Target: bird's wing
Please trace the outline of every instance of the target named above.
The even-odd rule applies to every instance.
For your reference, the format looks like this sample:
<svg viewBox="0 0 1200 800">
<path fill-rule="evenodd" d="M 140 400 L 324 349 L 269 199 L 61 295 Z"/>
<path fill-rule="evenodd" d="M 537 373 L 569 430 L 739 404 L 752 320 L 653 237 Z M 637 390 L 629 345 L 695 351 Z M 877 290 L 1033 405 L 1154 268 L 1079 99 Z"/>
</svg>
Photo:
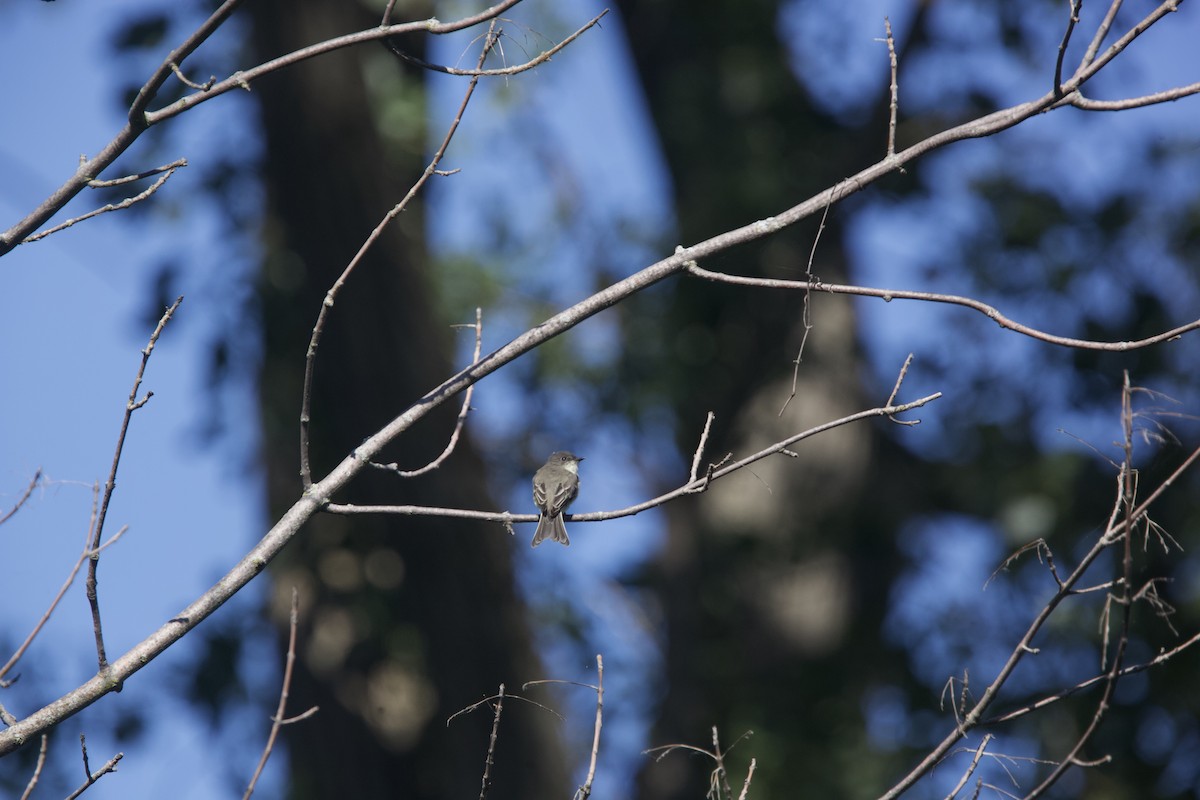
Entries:
<svg viewBox="0 0 1200 800">
<path fill-rule="evenodd" d="M 553 516 L 561 513 L 574 497 L 570 484 L 563 483 L 553 487 L 553 496 L 550 500 L 549 504 L 545 506 Z"/>
</svg>

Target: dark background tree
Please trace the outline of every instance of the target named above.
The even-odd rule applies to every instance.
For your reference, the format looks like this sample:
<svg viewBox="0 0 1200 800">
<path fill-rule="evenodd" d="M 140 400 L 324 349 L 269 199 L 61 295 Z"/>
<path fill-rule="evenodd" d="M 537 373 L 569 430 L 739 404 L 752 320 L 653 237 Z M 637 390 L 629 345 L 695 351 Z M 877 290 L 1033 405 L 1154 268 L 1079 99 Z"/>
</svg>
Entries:
<svg viewBox="0 0 1200 800">
<path fill-rule="evenodd" d="M 1115 425 L 1122 369 L 1131 369 L 1137 382 L 1195 393 L 1185 377 L 1195 347 L 1125 355 L 1076 353 L 1005 341 L 985 321 L 929 311 L 927 332 L 863 352 L 855 312 L 882 315 L 885 311 L 814 295 L 796 398 L 774 419 L 789 393 L 790 365 L 805 330 L 800 297 L 685 280 L 673 286 L 665 315 L 643 314 L 641 340 L 666 342 L 661 351 L 629 354 L 629 369 L 664 377 L 658 387 L 681 422 L 678 448 L 686 454 L 707 409 L 723 421 L 708 452 L 748 452 L 781 430 L 798 429 L 886 394 L 905 350 L 916 350 L 916 386 L 951 387 L 952 418 L 936 443 L 914 441 L 912 430 L 866 425 L 796 449 L 800 457 L 731 489 L 669 507 L 669 544 L 644 579 L 660 596 L 668 626 L 664 692 L 653 740 L 707 745 L 707 726 L 718 725 L 727 745 L 750 728 L 755 735 L 729 757 L 736 776 L 756 754 L 755 790 L 776 797 L 796 792 L 798 775 L 814 797 L 873 797 L 944 732 L 945 724 L 901 709 L 928 709 L 942 684 L 964 667 L 985 683 L 1026 617 L 1005 617 L 993 603 L 1004 589 L 959 602 L 949 593 L 905 598 L 915 573 L 931 581 L 936 542 L 967 534 L 962 515 L 988 528 L 986 549 L 998 567 L 1005 551 L 1043 534 L 1071 553 L 1075 534 L 1093 529 L 1112 502 L 1111 467 L 1080 449 L 1046 444 L 1043 426 L 1101 418 Z M 672 176 L 678 241 L 689 243 L 778 211 L 878 159 L 883 150 L 888 95 L 882 46 L 875 76 L 854 86 L 820 84 L 848 54 L 835 28 L 841 14 L 830 3 L 663 3 L 622 3 L 633 54 Z M 816 250 L 813 272 L 823 280 L 910 287 L 911 273 L 855 262 L 847 253 L 868 212 L 907 213 L 905 205 L 943 214 L 956 246 L 944 252 L 933 230 L 919 262 L 926 291 L 963 287 L 1003 308 L 1051 315 L 1070 327 L 1056 332 L 1111 340 L 1136 339 L 1173 317 L 1162 308 L 1176 290 L 1195 294 L 1186 252 L 1173 248 L 1174 263 L 1143 273 L 1145 289 L 1116 301 L 1122 310 L 1077 308 L 1076 298 L 1128 270 L 1132 248 L 1115 246 L 1149 220 L 1129 212 L 1171 165 L 1160 144 L 1154 170 L 1108 183 L 1105 203 L 1071 201 L 1084 179 L 1068 157 L 1055 169 L 1056 190 L 1045 189 L 1036 158 L 1002 136 L 979 145 L 1005 154 L 974 190 L 991 202 L 992 215 L 959 229 L 934 166 L 959 154 L 937 154 L 834 208 Z M 921 2 L 892 12 L 901 53 L 901 148 L 914 136 L 1013 102 L 971 59 L 997 58 L 997 72 L 1041 69 L 1046 82 L 1062 4 L 972 4 L 977 26 L 946 35 L 945 19 Z M 1163 706 L 1130 692 L 1113 715 L 1102 746 L 1121 753 L 1105 770 L 1075 774 L 1067 783 L 1074 796 L 1135 796 L 1154 784 L 1165 754 L 1149 752 L 1135 737 L 1162 722 Z M 813 228 L 796 227 L 705 267 L 719 271 L 788 279 L 801 278 L 817 237 Z M 645 797 L 701 797 L 709 776 L 693 762 L 643 768 Z M 1052 691 L 1053 678 L 1081 680 L 1100 668 L 1087 639 L 1063 644 L 1058 665 L 1020 683 L 1029 694 Z M 1092 713 L 1086 702 L 1013 733 L 1044 758 Z M 1180 698 L 1186 711 L 1167 715 L 1192 737 L 1198 700 L 1181 664 L 1161 676 L 1163 697 Z M 1189 241 L 1196 195 L 1172 196 L 1172 240 Z M 957 87 L 933 102 L 919 82 L 931 63 Z M 889 739 L 873 729 L 872 698 L 889 698 L 896 733 Z M 1167 529 L 1182 533 L 1195 527 L 1186 492 L 1176 495 Z M 1028 526 L 1018 511 L 1027 503 L 1050 502 L 1053 518 Z M 1177 642 L 1162 625 L 1150 625 L 1144 653 Z M 1033 350 L 1024 366 L 997 369 L 1013 348 Z M 1049 364 L 1066 396 L 1047 396 L 1043 377 Z M 1198 787 L 1195 771 L 1175 783 L 1185 793 Z M 1048 580 L 1037 563 L 1021 586 Z M 1194 152 L 1194 137 L 1186 133 L 1180 151 Z M 927 648 L 946 655 L 924 666 Z M 979 38 L 985 26 L 997 30 L 996 40 Z M 1149 136 L 1130 147 L 1157 147 Z M 971 46 L 951 52 L 960 37 Z"/>
<path fill-rule="evenodd" d="M 321 724 L 290 732 L 292 791 L 296 798 L 332 797 L 349 789 L 363 797 L 462 797 L 478 790 L 479 775 L 464 765 L 480 763 L 491 718 L 485 713 L 446 727 L 448 717 L 505 682 L 512 686 L 539 674 L 522 605 L 514 593 L 509 540 L 478 523 L 411 518 L 342 518 L 325 516 L 287 554 L 274 573 L 277 595 L 302 585 L 309 609 L 302 635 L 310 643 L 299 662 L 293 693 L 298 707 L 321 706 Z M 265 82 L 260 94 L 265 142 L 263 181 L 268 190 L 267 253 L 260 282 L 265 356 L 262 377 L 266 461 L 274 508 L 295 496 L 299 470 L 296 428 L 305 348 L 323 296 L 386 210 L 398 201 L 423 170 L 426 141 L 424 75 L 375 46 L 336 53 Z M 424 240 L 424 209 L 420 204 L 406 211 L 368 255 L 340 299 L 321 346 L 313 398 L 315 472 L 321 473 L 377 427 L 455 370 L 451 322 L 437 314 L 436 281 Z M 252 4 L 254 52 L 264 59 L 331 35 L 377 23 L 378 10 L 359 3 L 263 2 Z M 507 717 L 494 775 L 497 797 L 548 796 L 565 792 L 565 775 L 545 718 L 517 711 Z M 344 501 L 486 507 L 487 481 L 468 440 L 457 447 L 452 466 L 409 481 L 378 473 L 358 483 Z M 437 458 L 454 426 L 455 409 L 447 407 L 412 432 L 391 456 L 410 470 Z M 383 124 L 382 103 L 407 103 L 411 110 L 401 129 Z M 430 16 L 429 6 L 404 2 L 396 8 L 397 19 Z M 372 92 L 365 79 L 372 73 L 387 82 L 387 92 Z M 402 45 L 419 57 L 423 43 L 416 38 Z"/>
</svg>

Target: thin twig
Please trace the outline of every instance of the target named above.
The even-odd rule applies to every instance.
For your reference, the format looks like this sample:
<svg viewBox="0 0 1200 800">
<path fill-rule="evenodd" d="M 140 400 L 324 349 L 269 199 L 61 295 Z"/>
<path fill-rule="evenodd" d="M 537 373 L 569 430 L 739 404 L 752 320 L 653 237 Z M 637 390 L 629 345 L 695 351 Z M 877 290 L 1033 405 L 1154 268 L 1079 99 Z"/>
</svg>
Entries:
<svg viewBox="0 0 1200 800">
<path fill-rule="evenodd" d="M 143 172 L 114 179 L 97 179 L 89 181 L 88 188 L 101 188 L 112 187 L 138 181 L 165 172 L 188 166 L 187 158 L 180 158 L 175 161 Z"/>
<path fill-rule="evenodd" d="M 98 600 L 96 575 L 99 559 L 101 539 L 109 505 L 116 486 L 116 477 L 126 437 L 133 412 L 143 406 L 154 394 L 149 391 L 140 401 L 137 396 L 149 360 L 159 337 L 184 299 L 181 295 L 163 314 L 142 353 L 142 358 L 126 406 L 112 462 L 92 535 L 86 586 L 87 597 L 92 614 L 99 673 L 103 675 L 109 667 L 105 651 Z"/>
<path fill-rule="evenodd" d="M 30 482 L 20 497 L 9 511 L 0 516 L 0 525 L 2 525 L 15 515 L 29 498 L 39 483 L 43 475 L 42 469 L 38 468 Z"/>
<path fill-rule="evenodd" d="M 1108 710 L 1118 682 L 1123 673 L 1124 656 L 1128 643 L 1133 601 L 1130 596 L 1133 567 L 1132 557 L 1133 521 L 1132 511 L 1135 505 L 1135 485 L 1133 461 L 1133 422 L 1132 395 L 1129 373 L 1125 370 L 1122 397 L 1122 422 L 1124 434 L 1123 448 L 1124 454 L 1121 471 L 1121 505 L 1124 518 L 1122 522 L 1123 556 L 1121 563 L 1121 578 L 1118 596 L 1109 595 L 1122 609 L 1120 628 L 1112 663 L 1105 676 L 1103 691 L 1089 723 L 1066 754 L 1044 780 L 1026 796 L 1030 800 L 1039 797 L 1052 787 L 1071 767 L 1086 765 L 1079 756 L 1099 727 Z M 1105 624 L 1105 639 L 1109 625 Z"/>
<path fill-rule="evenodd" d="M 1080 62 L 1079 68 L 1084 68 L 1092 64 L 1111 28 L 1117 14 L 1124 0 L 1112 0 L 1104 18 L 1098 26 L 1093 38 Z"/>
<path fill-rule="evenodd" d="M 499 699 L 499 695 L 492 695 L 459 710 L 448 717 L 446 721 L 447 728 L 457 718 L 468 714 Z M 562 716 L 552 709 L 542 704 L 519 695 L 516 695 L 506 691 L 504 697 L 513 700 L 517 700 L 527 703 L 551 714 L 562 720 Z M 523 684 L 523 690 L 534 684 L 558 682 L 548 680 L 544 681 L 531 681 Z"/>
<path fill-rule="evenodd" d="M 686 270 L 686 264 L 768 236 L 822 211 L 832 197 L 848 197 L 908 163 L 955 142 L 996 134 L 1061 105 L 1051 92 L 1043 96 L 996 111 L 929 136 L 897 153 L 894 159 L 882 160 L 773 216 L 754 221 L 679 250 L 559 312 L 433 388 L 375 432 L 286 509 L 256 543 L 220 580 L 112 663 L 109 677 L 95 676 L 7 728 L 0 729 L 0 756 L 6 755 L 115 689 L 119 681 L 134 675 L 195 628 L 255 578 L 337 493 L 365 469 L 365 464 L 432 411 L 470 385 L 506 366 L 535 348 L 626 299 Z M 160 111 L 150 113 L 137 125 L 129 124 L 104 149 L 27 216 L 0 235 L 0 257 L 53 215 L 132 144 L 148 124 L 156 124 L 222 92 L 245 86 L 248 77 L 257 77 L 289 64 L 362 41 L 372 41 L 401 33 L 422 30 L 437 34 L 458 30 L 503 13 L 517 0 L 505 0 L 473 16 L 442 24 L 434 20 L 372 29 L 318 44 L 225 80 L 203 95 L 192 95 Z M 1178 7 L 1177 0 L 1164 0 L 1129 31 L 1063 85 L 1063 92 L 1074 92 L 1120 54 L 1135 39 Z M 903 779 L 892 796 L 910 786 L 915 776 Z M 939 744 L 932 763 L 916 770 L 928 770 L 945 751 Z M 1151 503 L 1154 495 L 1138 504 L 1141 510 Z"/>
<path fill-rule="evenodd" d="M 953 730 L 898 782 L 882 795 L 880 800 L 892 800 L 900 796 L 920 778 L 940 763 L 953 746 L 971 730 L 982 723 L 983 716 L 990 707 L 1014 670 L 1027 653 L 1037 652 L 1031 643 L 1062 601 L 1074 593 L 1074 588 L 1104 551 L 1132 529 L 1147 513 L 1152 503 L 1200 457 L 1199 446 L 1183 463 L 1144 500 L 1126 511 L 1122 520 L 1112 521 L 1068 576 L 1062 580 L 1059 588 L 1036 615 L 996 676 L 973 706 Z M 1106 697 L 1120 672 L 1114 664 L 1114 669 L 1105 674 Z"/>
<path fill-rule="evenodd" d="M 806 291 L 803 298 L 801 319 L 803 331 L 801 341 L 798 347 L 796 356 L 793 362 L 793 372 L 790 392 L 780 409 L 777 416 L 781 417 L 798 392 L 799 369 L 802 362 L 803 354 L 807 341 L 814 326 L 812 320 L 811 292 Z M 823 212 L 811 246 L 806 268 L 805 277 L 810 282 L 817 280 L 813 274 L 813 266 L 818 245 L 825 230 L 830 209 L 835 200 L 835 196 L 831 194 L 828 203 Z M 699 267 L 693 262 L 692 266 Z"/>
<path fill-rule="evenodd" d="M 477 76 L 471 78 L 456 113 L 432 158 L 422 174 L 408 191 L 402 200 L 386 213 L 327 292 L 313 327 L 306 356 L 301 399 L 300 430 L 300 468 L 302 485 L 306 491 L 313 485 L 311 461 L 310 435 L 312 391 L 317 354 L 323 330 L 339 293 L 361 261 L 390 224 L 408 205 L 426 183 L 436 172 L 461 122 L 479 81 Z M 478 61 L 481 67 L 488 53 L 496 43 L 495 22 L 493 18 Z"/>
<path fill-rule="evenodd" d="M 730 284 L 763 288 L 802 290 L 880 298 L 888 302 L 895 299 L 913 300 L 963 306 L 977 311 L 995 322 L 1001 327 L 1050 344 L 1080 349 L 1125 352 L 1176 339 L 1189 332 L 1200 328 L 1200 319 L 1159 334 L 1133 341 L 1103 342 L 1054 335 L 1013 321 L 991 305 L 969 297 L 947 294 L 824 283 L 819 281 L 802 281 L 748 277 L 709 271 L 693 263 L 684 268 L 690 273 L 702 279 Z"/>
<path fill-rule="evenodd" d="M 5 677 L 12 668 L 16 665 L 47 623 L 74 580 L 83 564 L 92 555 L 91 538 L 92 533 L 90 525 L 85 534 L 85 541 L 83 550 L 70 571 L 68 576 L 38 622 L 6 663 L 0 669 L 0 687 L 5 686 Z"/>
<path fill-rule="evenodd" d="M 746 777 L 741 791 L 738 800 L 747 800 L 749 790 L 754 772 L 756 768 L 756 758 L 751 758 Z"/>
<path fill-rule="evenodd" d="M 521 64 L 503 68 L 483 69 L 481 61 L 479 66 L 472 70 L 464 70 L 432 63 L 411 55 L 402 50 L 390 39 L 385 39 L 384 43 L 391 52 L 404 61 L 424 69 L 455 76 L 476 77 L 508 76 L 524 72 L 550 60 L 590 28 L 596 25 L 609 11 L 605 10 L 550 49 Z"/>
<path fill-rule="evenodd" d="M 172 72 L 179 81 L 193 90 L 204 91 L 211 89 L 218 79 L 214 76 L 210 76 L 208 80 L 202 84 L 194 82 L 186 77 L 179 66 L 172 61 L 169 65 Z"/>
<path fill-rule="evenodd" d="M 1070 97 L 1070 105 L 1083 110 L 1094 111 L 1121 111 L 1169 102 L 1200 93 L 1200 82 L 1181 87 L 1165 90 L 1147 95 L 1119 100 L 1110 100 L 1106 101 L 1090 99 L 1077 92 Z"/>
<path fill-rule="evenodd" d="M 272 752 L 281 727 L 313 716 L 319 709 L 315 706 L 295 718 L 289 719 L 285 717 L 287 704 L 296 656 L 296 649 L 299 611 L 298 590 L 293 586 L 290 615 L 289 638 L 279 700 L 267 741 L 256 768 L 243 796 L 243 800 L 249 800 Z"/>
<path fill-rule="evenodd" d="M 590 757 L 589 766 L 584 785 L 578 790 L 575 796 L 578 800 L 587 800 L 591 793 L 596 769 L 602 724 L 603 698 L 603 663 L 601 654 L 597 654 L 596 658 L 597 670 L 597 683 L 595 687 L 596 695 L 596 710 L 593 740 Z"/>
<path fill-rule="evenodd" d="M 984 736 L 979 746 L 975 749 L 973 758 L 969 766 L 953 789 L 947 795 L 945 800 L 952 800 L 965 785 L 975 771 L 987 747 L 993 736 L 989 733 Z"/>
<path fill-rule="evenodd" d="M 150 112 L 149 106 L 165 82 L 184 61 L 225 22 L 242 0 L 228 0 L 167 56 L 154 73 L 141 88 L 130 109 L 126 125 L 98 154 L 84 163 L 53 193 L 22 219 L 0 234 L 0 257 L 23 242 L 122 155 L 149 128 L 233 90 L 248 90 L 252 81 L 280 70 L 333 51 L 406 33 L 422 32 L 437 35 L 449 34 L 497 18 L 521 0 L 502 0 L 478 13 L 448 22 L 442 22 L 434 18 L 372 28 L 318 42 L 245 70 L 239 71 L 212 85 L 189 94 L 161 109 Z"/>
<path fill-rule="evenodd" d="M 440 455 L 421 468 L 408 471 L 400 469 L 398 463 L 382 464 L 371 461 L 370 466 L 395 473 L 401 478 L 413 478 L 439 468 L 454 451 L 459 440 L 471 407 L 471 402 L 475 387 L 473 383 L 466 391 L 454 428 L 446 446 Z M 481 354 L 482 334 L 482 308 L 476 307 L 476 319 L 473 327 L 475 331 L 475 342 L 471 364 L 478 363 Z"/>
<path fill-rule="evenodd" d="M 925 405 L 941 397 L 938 392 L 905 404 L 884 406 L 861 411 L 820 425 L 778 441 L 753 454 L 714 470 L 700 478 L 689 481 L 669 492 L 638 504 L 614 511 L 580 513 L 564 515 L 564 520 L 579 522 L 601 521 L 635 515 L 706 487 L 711 482 L 733 473 L 769 456 L 784 452 L 792 445 L 800 441 L 844 425 L 874 417 L 890 417 Z M 337 514 L 392 514 L 406 516 L 437 516 L 498 522 L 506 524 L 537 521 L 537 514 L 513 514 L 509 512 L 488 512 L 449 508 L 407 505 L 363 505 L 326 503 L 321 510 Z"/>
<path fill-rule="evenodd" d="M 1109 678 L 1109 673 L 1105 672 L 1094 676 L 1071 687 L 1041 698 L 1031 704 L 979 722 L 981 726 L 994 726 L 1016 719 L 1074 695 Z M 1124 667 L 1120 672 L 1121 677 L 1141 672 L 1160 665 L 1186 650 L 1200 643 L 1200 632 L 1168 651 L 1164 651 L 1148 661 Z"/>
<path fill-rule="evenodd" d="M 696 449 L 693 455 L 689 477 L 689 483 L 695 483 L 698 481 L 698 471 L 699 467 L 715 416 L 713 412 L 709 411 Z"/>
<path fill-rule="evenodd" d="M 1079 12 L 1082 0 L 1069 0 L 1069 20 L 1058 48 L 1052 91 L 1062 97 L 1062 77 L 1063 65 L 1070 40 L 1075 28 L 1079 21 Z"/>
<path fill-rule="evenodd" d="M 161 188 L 176 170 L 187 165 L 186 159 L 181 158 L 169 165 L 151 170 L 138 176 L 130 176 L 109 181 L 90 180 L 87 185 L 94 187 L 119 184 L 152 174 L 163 173 L 151 186 L 136 195 L 126 198 L 118 203 L 106 205 L 47 229 L 26 237 L 23 243 L 31 243 L 46 237 L 84 221 L 105 213 L 122 210 L 149 198 Z"/>
<path fill-rule="evenodd" d="M 44 734 L 40 738 L 41 740 L 37 759 L 34 772 L 21 796 L 20 800 L 28 800 L 37 784 L 45 764 L 48 747 L 48 735 Z"/>
<path fill-rule="evenodd" d="M 123 752 L 119 752 L 94 773 L 90 771 L 86 746 L 85 736 L 81 734 L 80 739 L 85 778 L 84 783 L 66 797 L 66 800 L 74 800 L 106 774 L 116 771 L 118 762 L 124 757 Z"/>
<path fill-rule="evenodd" d="M 485 759 L 485 764 L 481 782 L 481 790 L 478 800 L 484 800 L 491 786 L 491 771 L 494 765 L 494 753 L 497 742 L 505 692 L 505 685 L 501 682 L 495 704 L 493 722 L 489 738 L 489 743 Z"/>
<path fill-rule="evenodd" d="M 902 366 L 886 405 L 891 406 L 898 395 L 914 357 L 914 353 L 909 353 Z M 913 426 L 920 421 L 908 420 L 898 420 L 893 416 L 888 418 L 894 423 L 904 426 Z"/>
<path fill-rule="evenodd" d="M 895 156 L 895 146 L 898 109 L 898 61 L 895 48 L 893 35 L 889 17 L 885 16 L 885 23 L 886 41 L 889 57 L 891 82 L 890 87 L 889 120 L 886 157 L 891 158 Z"/>
<path fill-rule="evenodd" d="M 732 794 L 724 759 L 737 744 L 753 735 L 753 730 L 747 730 L 722 752 L 719 742 L 718 728 L 714 725 L 712 729 L 713 750 L 706 750 L 697 746 L 680 743 L 653 747 L 643 751 L 644 754 L 658 753 L 655 760 L 660 761 L 668 755 L 677 750 L 685 750 L 704 755 L 713 760 L 715 766 L 710 776 L 708 797 L 713 798 L 723 797 L 731 798 Z M 748 788 L 750 776 L 754 773 L 752 765 L 743 790 L 743 796 Z"/>
</svg>

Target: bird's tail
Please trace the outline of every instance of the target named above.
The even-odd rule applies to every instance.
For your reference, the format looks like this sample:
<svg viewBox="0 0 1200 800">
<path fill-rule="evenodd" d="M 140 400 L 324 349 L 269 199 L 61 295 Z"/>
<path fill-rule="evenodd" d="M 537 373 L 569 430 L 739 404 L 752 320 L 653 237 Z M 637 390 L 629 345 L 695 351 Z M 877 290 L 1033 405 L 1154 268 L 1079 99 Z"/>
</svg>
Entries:
<svg viewBox="0 0 1200 800">
<path fill-rule="evenodd" d="M 538 546 L 544 539 L 549 538 L 565 546 L 569 546 L 569 540 L 561 514 L 550 516 L 543 514 L 540 518 L 531 544 L 532 548 Z"/>
</svg>

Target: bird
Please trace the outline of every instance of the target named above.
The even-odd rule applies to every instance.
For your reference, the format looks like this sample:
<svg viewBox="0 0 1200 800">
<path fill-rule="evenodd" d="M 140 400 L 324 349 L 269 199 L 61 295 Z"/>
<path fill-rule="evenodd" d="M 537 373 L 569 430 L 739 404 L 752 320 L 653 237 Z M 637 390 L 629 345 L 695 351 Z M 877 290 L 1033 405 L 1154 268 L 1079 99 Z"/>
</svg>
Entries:
<svg viewBox="0 0 1200 800">
<path fill-rule="evenodd" d="M 562 517 L 566 509 L 577 496 L 580 483 L 577 467 L 583 458 L 566 451 L 556 451 L 549 456 L 545 464 L 537 470 L 533 478 L 533 498 L 540 514 L 539 521 L 531 545 L 536 548 L 544 539 L 549 538 L 568 547 L 570 543 Z"/>
</svg>

